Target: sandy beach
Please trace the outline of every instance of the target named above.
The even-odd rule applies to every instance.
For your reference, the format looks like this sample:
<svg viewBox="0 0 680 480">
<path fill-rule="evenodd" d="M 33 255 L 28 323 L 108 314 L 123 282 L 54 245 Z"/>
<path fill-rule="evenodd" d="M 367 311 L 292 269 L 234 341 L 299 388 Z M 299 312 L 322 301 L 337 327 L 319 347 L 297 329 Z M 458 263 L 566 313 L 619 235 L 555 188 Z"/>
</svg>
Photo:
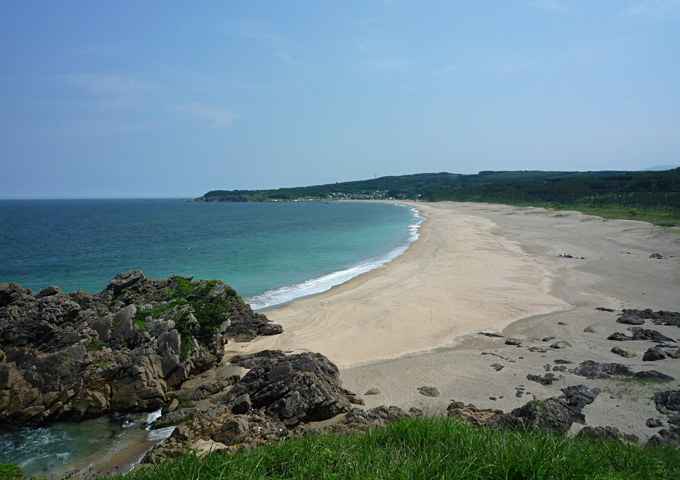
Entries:
<svg viewBox="0 0 680 480">
<path fill-rule="evenodd" d="M 227 346 L 227 355 L 270 349 L 321 352 L 340 367 L 344 386 L 362 396 L 367 406 L 388 405 L 421 409 L 434 414 L 443 411 L 452 400 L 508 411 L 534 398 L 542 399 L 560 394 L 560 388 L 581 383 L 603 391 L 583 412 L 589 425 L 608 425 L 638 436 L 641 442 L 656 432 L 644 422 L 659 416 L 650 397 L 654 391 L 676 389 L 680 381 L 680 360 L 668 357 L 657 362 L 642 361 L 643 352 L 656 344 L 650 341 L 616 342 L 606 338 L 615 331 L 630 335 L 629 326 L 615 323 L 623 308 L 680 311 L 680 235 L 643 222 L 605 219 L 572 212 L 494 205 L 441 202 L 413 204 L 427 219 L 420 228 L 420 238 L 402 255 L 380 269 L 373 270 L 327 292 L 266 312 L 267 317 L 285 328 L 285 334 Z M 660 384 L 614 380 L 590 380 L 569 371 L 584 360 L 622 363 L 636 371 L 653 369 L 674 377 L 676 381 Z M 677 327 L 653 325 L 648 321 L 644 328 L 652 328 L 676 341 L 680 336 Z M 527 374 L 540 375 L 549 370 L 557 377 L 550 386 L 528 380 Z M 635 351 L 636 357 L 624 358 L 610 351 L 615 345 Z M 423 386 L 435 387 L 440 395 L 427 397 L 417 390 Z M 509 345 L 504 342 L 511 336 L 527 337 L 518 345 Z M 561 339 L 571 345 L 560 349 L 548 347 Z M 499 337 L 486 337 L 483 332 L 503 335 Z M 371 388 L 380 393 L 365 396 Z"/>
</svg>

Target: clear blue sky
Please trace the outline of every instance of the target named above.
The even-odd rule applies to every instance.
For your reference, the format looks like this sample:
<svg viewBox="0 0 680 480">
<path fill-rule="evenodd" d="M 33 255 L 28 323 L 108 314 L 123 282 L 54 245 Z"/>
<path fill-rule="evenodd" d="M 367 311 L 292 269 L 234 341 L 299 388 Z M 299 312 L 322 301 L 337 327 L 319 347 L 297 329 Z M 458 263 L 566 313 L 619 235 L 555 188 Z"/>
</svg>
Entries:
<svg viewBox="0 0 680 480">
<path fill-rule="evenodd" d="M 411 1 L 403 0 L 158 2 L 144 1 L 0 1 L 0 198 L 68 197 L 195 197 L 213 189 L 249 189 L 309 185 L 422 172 L 474 173 L 480 170 L 636 170 L 657 165 L 680 164 L 680 0 L 581 0 Z"/>
</svg>

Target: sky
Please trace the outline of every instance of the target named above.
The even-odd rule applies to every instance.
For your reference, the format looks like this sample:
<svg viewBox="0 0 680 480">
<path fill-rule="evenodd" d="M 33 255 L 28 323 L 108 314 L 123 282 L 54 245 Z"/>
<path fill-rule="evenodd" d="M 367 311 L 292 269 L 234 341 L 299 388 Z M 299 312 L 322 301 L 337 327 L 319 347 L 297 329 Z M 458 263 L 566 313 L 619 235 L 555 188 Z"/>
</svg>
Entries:
<svg viewBox="0 0 680 480">
<path fill-rule="evenodd" d="M 312 185 L 425 172 L 475 173 L 481 170 L 639 170 L 658 165 L 680 165 L 680 0 L 508 0 L 486 1 L 333 0 L 157 2 L 147 1 L 0 1 L 0 198 L 100 198 L 197 197 L 213 189 L 263 189 Z"/>
</svg>

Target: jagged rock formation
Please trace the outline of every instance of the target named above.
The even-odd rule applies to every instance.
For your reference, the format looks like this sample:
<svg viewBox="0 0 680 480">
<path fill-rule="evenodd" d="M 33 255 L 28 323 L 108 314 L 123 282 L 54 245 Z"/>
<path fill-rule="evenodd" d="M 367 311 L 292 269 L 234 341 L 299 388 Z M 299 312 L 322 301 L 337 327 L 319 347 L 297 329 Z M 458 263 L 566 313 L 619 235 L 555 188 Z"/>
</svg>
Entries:
<svg viewBox="0 0 680 480">
<path fill-rule="evenodd" d="M 576 385 L 562 389 L 563 395 L 542 400 L 534 400 L 527 403 L 523 406 L 506 413 L 499 410 L 483 409 L 478 409 L 473 405 L 465 405 L 461 402 L 455 401 L 448 406 L 448 416 L 465 420 L 476 426 L 480 426 L 500 428 L 515 428 L 538 427 L 548 429 L 557 433 L 566 434 L 574 422 L 584 424 L 585 418 L 581 411 L 585 405 L 592 403 L 600 392 L 599 389 L 592 389 L 583 385 Z"/>
<path fill-rule="evenodd" d="M 191 277 L 173 277 L 158 280 L 148 279 L 139 270 L 119 274 L 99 293 L 91 294 L 80 291 L 64 294 L 56 287 L 49 287 L 37 294 L 14 283 L 0 285 L 0 422 L 21 425 L 34 425 L 53 420 L 78 420 L 111 412 L 136 412 L 156 409 L 166 403 L 169 392 L 177 388 L 190 376 L 207 370 L 220 361 L 228 338 L 251 339 L 258 335 L 280 332 L 280 326 L 271 324 L 264 315 L 254 313 L 235 291 L 220 281 L 192 281 Z"/>
<path fill-rule="evenodd" d="M 215 406 L 199 411 L 193 411 L 186 415 L 189 420 L 179 425 L 170 438 L 147 454 L 144 463 L 155 463 L 166 457 L 175 457 L 186 451 L 187 447 L 201 441 L 212 442 L 214 448 L 225 448 L 228 444 L 257 445 L 270 441 L 304 434 L 309 423 L 327 420 L 348 414 L 333 424 L 334 431 L 366 428 L 371 425 L 382 425 L 394 419 L 407 415 L 396 407 L 381 407 L 365 412 L 353 408 L 351 404 L 364 404 L 355 395 L 341 386 L 337 367 L 324 356 L 317 353 L 307 353 L 287 355 L 280 351 L 264 351 L 256 354 L 238 355 L 229 360 L 231 364 L 247 365 L 251 370 L 233 384 L 226 384 L 222 390 L 214 392 L 210 401 Z M 174 411 L 161 417 L 158 422 L 163 425 L 176 416 Z"/>
</svg>

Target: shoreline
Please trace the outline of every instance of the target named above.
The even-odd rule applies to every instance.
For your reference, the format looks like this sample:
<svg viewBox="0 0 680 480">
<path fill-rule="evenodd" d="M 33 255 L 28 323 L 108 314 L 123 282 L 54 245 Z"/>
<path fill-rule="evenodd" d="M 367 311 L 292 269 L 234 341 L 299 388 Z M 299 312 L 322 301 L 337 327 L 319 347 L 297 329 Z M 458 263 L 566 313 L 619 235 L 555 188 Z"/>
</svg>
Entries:
<svg viewBox="0 0 680 480">
<path fill-rule="evenodd" d="M 269 319 L 284 326 L 283 335 L 258 339 L 248 344 L 232 344 L 227 346 L 227 354 L 248 353 L 264 349 L 278 349 L 286 351 L 317 351 L 325 355 L 341 369 L 455 345 L 462 336 L 485 330 L 499 331 L 520 318 L 567 309 L 567 304 L 549 294 L 551 275 L 540 265 L 524 254 L 515 242 L 499 238 L 493 233 L 494 223 L 471 215 L 461 215 L 440 203 L 401 202 L 401 204 L 418 209 L 427 220 L 421 223 L 418 239 L 411 243 L 404 253 L 383 266 L 360 275 L 317 295 L 298 300 L 266 312 Z M 483 266 L 478 264 L 480 250 L 484 251 Z M 374 338 L 381 338 L 380 346 L 376 347 Z M 490 289 L 497 293 L 489 300 Z"/>
<path fill-rule="evenodd" d="M 631 333 L 615 320 L 625 308 L 680 311 L 680 238 L 644 222 L 604 219 L 573 212 L 496 205 L 442 202 L 416 205 L 428 220 L 421 225 L 420 238 L 403 254 L 381 268 L 356 277 L 328 292 L 267 312 L 268 317 L 284 326 L 285 333 L 277 338 L 269 337 L 246 344 L 227 344 L 227 355 L 270 349 L 289 351 L 319 351 L 339 366 L 344 386 L 360 396 L 368 408 L 391 404 L 441 415 L 452 400 L 507 411 L 522 406 L 529 400 L 561 395 L 560 388 L 581 384 L 602 390 L 595 402 L 584 409 L 588 426 L 612 426 L 645 440 L 657 431 L 645 426 L 645 420 L 659 415 L 650 399 L 652 392 L 675 387 L 680 379 L 680 360 L 642 361 L 643 352 L 656 344 L 650 341 L 621 343 L 606 339 L 613 332 Z M 621 363 L 637 371 L 653 369 L 674 377 L 676 382 L 649 384 L 618 380 L 592 380 L 571 373 L 584 360 Z M 526 375 L 543 375 L 548 370 L 557 372 L 550 386 L 530 381 Z M 656 326 L 647 321 L 648 327 L 679 340 L 678 327 Z M 631 348 L 634 357 L 624 358 L 611 352 L 612 346 Z M 427 398 L 417 390 L 422 386 L 434 386 L 441 395 Z M 524 335 L 521 345 L 506 345 L 505 337 Z M 563 349 L 548 348 L 555 341 L 566 341 L 571 346 Z M 485 337 L 480 332 L 500 333 L 504 338 Z M 408 303 L 411 298 L 420 299 L 416 309 Z M 588 327 L 596 333 L 584 333 Z"/>
<path fill-rule="evenodd" d="M 420 228 L 426 219 L 420 215 L 420 211 L 414 203 L 390 201 L 368 201 L 348 200 L 341 202 L 372 203 L 381 203 L 408 208 L 413 212 L 412 221 L 408 227 L 408 236 L 404 243 L 384 253 L 354 263 L 342 270 L 335 271 L 318 277 L 312 278 L 297 284 L 283 286 L 245 299 L 256 313 L 264 313 L 282 308 L 296 302 L 321 295 L 334 289 L 364 274 L 383 267 L 405 253 L 413 242 L 417 241 L 420 235 Z M 268 297 L 276 298 L 285 292 L 294 292 L 308 285 L 319 283 L 331 285 L 324 289 L 307 293 L 276 303 L 269 304 L 263 307 L 258 306 L 257 302 Z"/>
</svg>

